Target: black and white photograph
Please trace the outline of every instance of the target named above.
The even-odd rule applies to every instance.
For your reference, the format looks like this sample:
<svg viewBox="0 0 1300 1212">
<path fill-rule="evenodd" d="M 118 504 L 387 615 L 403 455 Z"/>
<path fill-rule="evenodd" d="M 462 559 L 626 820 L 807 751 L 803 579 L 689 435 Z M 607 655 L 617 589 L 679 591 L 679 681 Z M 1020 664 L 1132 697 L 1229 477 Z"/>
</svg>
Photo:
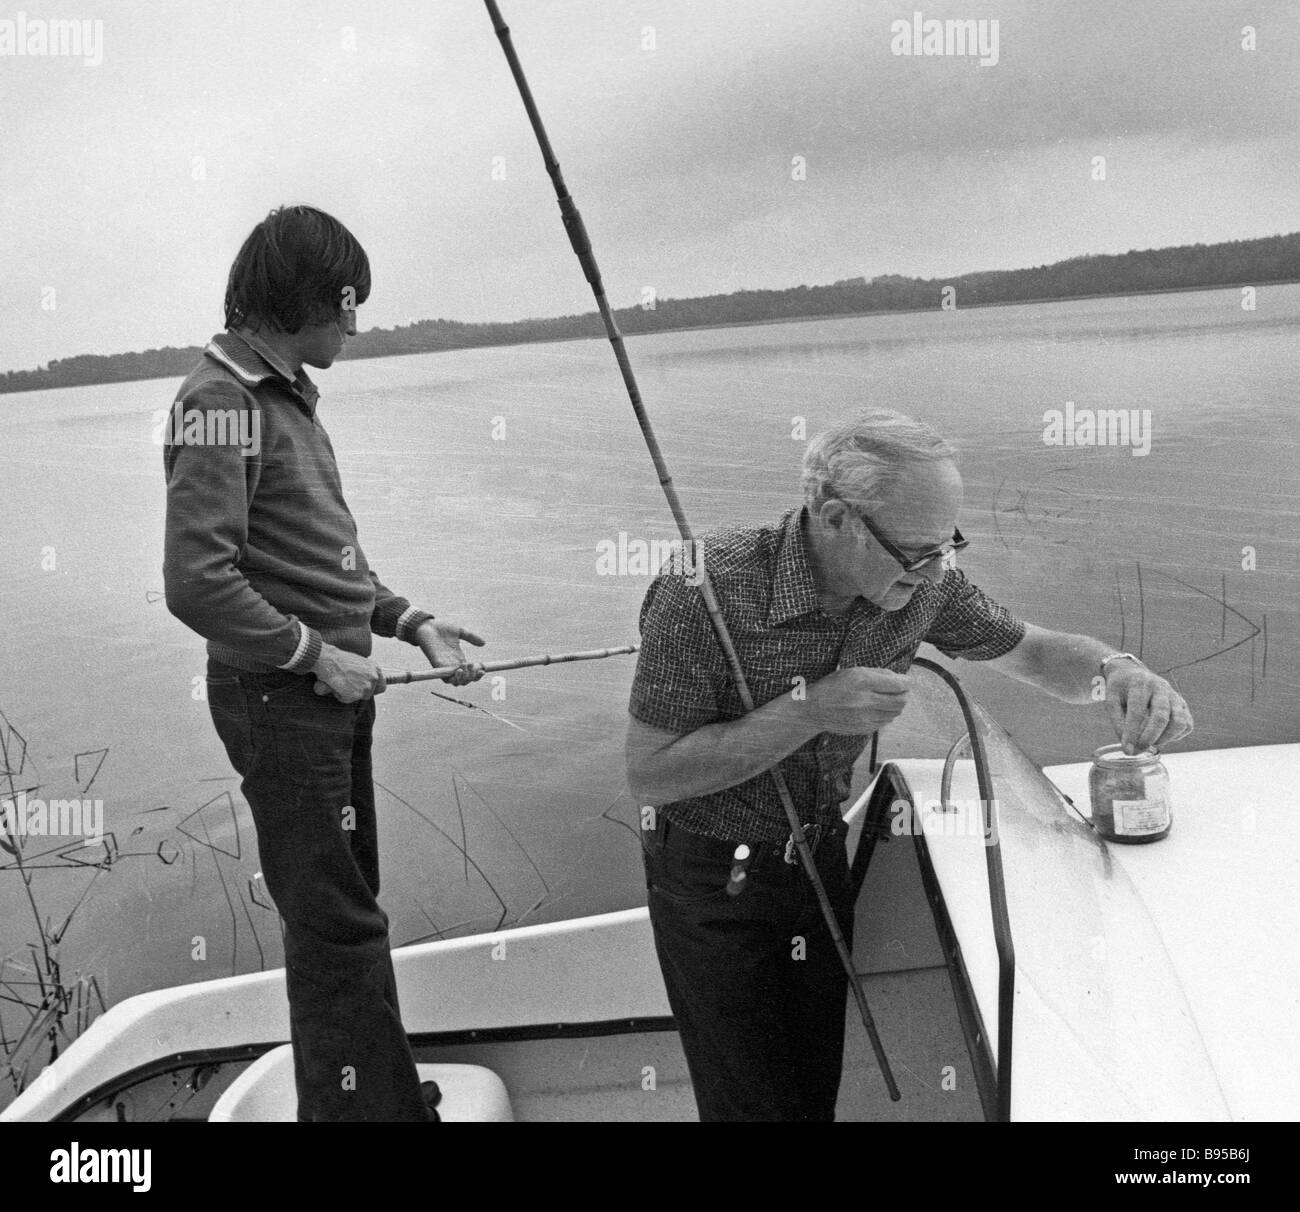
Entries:
<svg viewBox="0 0 1300 1212">
<path fill-rule="evenodd" d="M 379 0 L 87 0 L 0 9 L 0 515 L 5 566 L 0 681 L 0 1144 L 44 1126 L 31 1181 L 174 1193 L 194 1183 L 165 1123 L 731 1122 L 1050 1123 L 1107 1133 L 1084 1178 L 1097 1187 L 1248 1185 L 1266 1159 L 1258 1126 L 1300 1119 L 1300 508 L 1296 381 L 1300 293 L 1300 7 L 1287 0 Z M 309 1134 L 255 1129 L 255 1150 L 318 1150 Z M 935 1137 L 889 1137 L 933 1159 Z M 184 1153 L 216 1159 L 218 1128 Z"/>
</svg>

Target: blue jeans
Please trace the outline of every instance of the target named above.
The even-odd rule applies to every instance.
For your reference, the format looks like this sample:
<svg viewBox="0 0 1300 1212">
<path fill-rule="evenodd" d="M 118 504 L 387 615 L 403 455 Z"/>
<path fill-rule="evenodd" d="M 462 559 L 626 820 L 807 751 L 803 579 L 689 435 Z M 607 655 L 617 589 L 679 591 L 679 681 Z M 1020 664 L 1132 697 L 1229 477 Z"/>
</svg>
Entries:
<svg viewBox="0 0 1300 1212">
<path fill-rule="evenodd" d="M 237 773 L 254 820 L 264 881 L 283 921 L 287 989 L 299 1121 L 428 1121 L 432 1118 L 421 1097 L 416 1066 L 400 1016 L 387 919 L 376 900 L 379 889 L 378 839 L 371 768 L 371 741 L 375 710 L 373 699 L 348 705 L 314 691 L 315 676 L 237 670 L 208 658 L 207 687 L 209 708 L 218 734 Z"/>
<path fill-rule="evenodd" d="M 840 1081 L 848 983 L 834 944 L 802 867 L 785 864 L 782 846 L 757 846 L 742 891 L 734 897 L 726 892 L 736 842 L 718 841 L 676 828 L 661 810 L 658 830 L 642 832 L 650 918 L 669 1001 L 678 1025 L 701 1121 L 789 1121 L 824 1122 L 833 1120 Z M 844 840 L 848 830 L 840 824 L 823 839 L 813 856 L 844 936 L 851 947 L 853 920 L 852 892 Z"/>
</svg>

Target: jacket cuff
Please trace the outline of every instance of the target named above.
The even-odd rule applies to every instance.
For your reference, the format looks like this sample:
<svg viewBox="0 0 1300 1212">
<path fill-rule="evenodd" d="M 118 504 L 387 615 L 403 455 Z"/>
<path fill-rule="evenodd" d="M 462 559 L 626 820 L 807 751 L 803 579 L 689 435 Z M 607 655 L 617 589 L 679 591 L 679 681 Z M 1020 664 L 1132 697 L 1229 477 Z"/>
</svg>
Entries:
<svg viewBox="0 0 1300 1212">
<path fill-rule="evenodd" d="M 416 632 L 422 624 L 435 618 L 433 614 L 414 607 L 408 607 L 397 621 L 395 632 L 397 638 L 413 644 L 417 642 Z"/>
<path fill-rule="evenodd" d="M 282 670 L 293 673 L 309 673 L 320 658 L 323 643 L 318 632 L 299 621 L 299 641 L 294 653 L 288 662 L 278 667 Z"/>
<path fill-rule="evenodd" d="M 370 622 L 370 629 L 373 634 L 389 638 L 399 636 L 398 625 L 402 617 L 411 610 L 410 604 L 406 599 L 387 592 L 384 596 L 377 598 L 373 607 Z"/>
</svg>

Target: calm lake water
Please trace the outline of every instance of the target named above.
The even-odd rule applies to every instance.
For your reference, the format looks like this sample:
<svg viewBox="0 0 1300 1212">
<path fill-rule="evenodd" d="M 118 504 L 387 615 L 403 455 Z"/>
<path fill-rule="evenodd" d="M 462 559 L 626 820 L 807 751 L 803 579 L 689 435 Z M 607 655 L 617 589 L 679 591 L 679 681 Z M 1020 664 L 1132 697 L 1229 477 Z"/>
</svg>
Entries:
<svg viewBox="0 0 1300 1212">
<path fill-rule="evenodd" d="M 929 421 L 962 448 L 967 575 L 1026 620 L 1123 644 L 1175 679 L 1198 718 L 1188 749 L 1293 741 L 1300 735 L 1297 645 L 1296 339 L 1300 286 L 1264 287 L 1250 313 L 1233 290 L 669 333 L 628 341 L 648 406 L 695 528 L 774 517 L 797 500 L 802 439 L 860 406 L 887 405 Z M 36 787 L 43 797 L 100 797 L 119 858 L 107 871 L 84 867 L 67 847 L 27 841 L 34 902 L 55 927 L 77 906 L 58 949 L 64 981 L 95 975 L 110 1003 L 141 990 L 281 964 L 279 926 L 260 884 L 252 824 L 193 682 L 203 671 L 202 641 L 171 618 L 160 598 L 164 485 L 151 414 L 172 402 L 175 380 L 0 396 L 1 505 L 6 563 L 0 709 L 9 771 L 0 791 Z M 370 562 L 396 592 L 485 634 L 492 659 L 633 641 L 647 577 L 596 575 L 600 540 L 670 538 L 674 531 L 607 345 L 579 342 L 347 362 L 319 375 L 323 410 Z M 502 718 L 437 699 L 423 686 L 394 687 L 379 699 L 376 768 L 384 845 L 385 893 L 395 943 L 629 907 L 645 899 L 621 753 L 633 657 L 509 673 L 503 684 L 443 689 Z M 1101 707 L 1067 707 L 971 663 L 956 669 L 1038 764 L 1083 760 L 1111 736 Z M 1043 413 L 1087 409 L 1149 409 L 1151 449 L 1045 445 Z M 30 902 L 7 854 L 0 857 L 0 949 L 7 981 L 30 978 L 28 944 L 39 942 Z M 376 656 L 387 668 L 419 668 L 417 650 L 378 640 Z M 22 1017 L 10 1006 L 2 1012 L 10 1037 Z M 206 959 L 192 959 L 194 937 L 206 939 Z"/>
</svg>

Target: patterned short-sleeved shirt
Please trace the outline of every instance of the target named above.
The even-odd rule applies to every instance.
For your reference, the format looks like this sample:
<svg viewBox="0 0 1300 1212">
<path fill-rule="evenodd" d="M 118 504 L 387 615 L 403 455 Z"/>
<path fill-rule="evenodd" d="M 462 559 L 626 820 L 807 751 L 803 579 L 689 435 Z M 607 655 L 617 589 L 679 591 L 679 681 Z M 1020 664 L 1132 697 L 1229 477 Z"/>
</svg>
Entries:
<svg viewBox="0 0 1300 1212">
<path fill-rule="evenodd" d="M 864 666 L 906 672 L 921 642 L 929 642 L 950 657 L 987 661 L 1011 651 L 1025 635 L 1025 625 L 950 567 L 939 584 L 922 580 L 903 609 L 889 612 L 859 597 L 847 613 L 834 617 L 823 612 L 808 557 L 803 521 L 806 509 L 789 510 L 776 525 L 728 528 L 703 537 L 699 546 L 757 707 L 797 688 L 800 677 L 807 686 L 841 667 Z M 629 708 L 633 717 L 652 727 L 680 734 L 745 714 L 697 586 L 679 570 L 661 573 L 649 588 L 640 613 L 641 645 Z M 728 840 L 766 843 L 786 839 L 790 831 L 771 776 L 766 773 L 725 790 L 663 806 L 668 819 L 693 832 Z M 829 822 L 849 792 L 853 768 L 870 736 L 821 733 L 780 762 L 803 822 Z"/>
</svg>

